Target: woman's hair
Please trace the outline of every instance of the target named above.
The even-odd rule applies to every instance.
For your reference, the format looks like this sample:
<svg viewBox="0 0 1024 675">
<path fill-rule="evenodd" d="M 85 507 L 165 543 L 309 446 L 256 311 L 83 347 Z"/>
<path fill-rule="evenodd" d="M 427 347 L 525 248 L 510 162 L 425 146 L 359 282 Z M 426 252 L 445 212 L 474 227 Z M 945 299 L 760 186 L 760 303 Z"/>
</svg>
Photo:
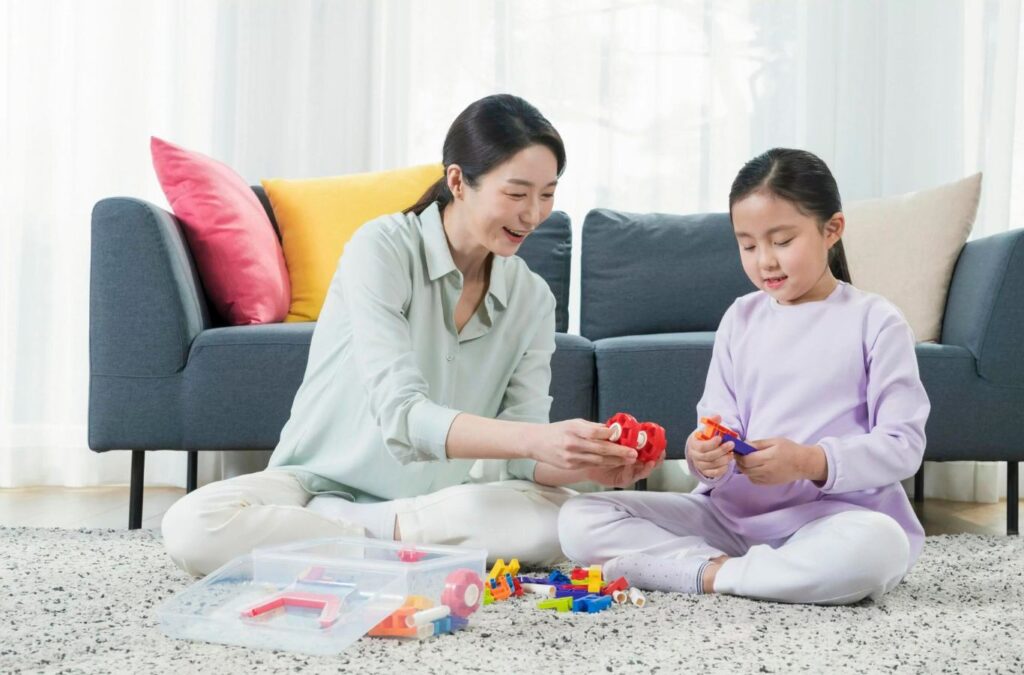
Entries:
<svg viewBox="0 0 1024 675">
<path fill-rule="evenodd" d="M 753 193 L 762 191 L 791 202 L 802 214 L 817 218 L 820 230 L 838 212 L 842 211 L 841 199 L 835 179 L 824 161 L 808 151 L 775 147 L 747 162 L 741 169 L 733 182 L 729 197 L 730 218 L 735 204 Z M 834 244 L 829 253 L 829 266 L 833 276 L 842 281 L 851 282 L 842 239 Z"/>
<path fill-rule="evenodd" d="M 563 142 L 559 134 L 547 119 L 532 105 L 520 97 L 507 94 L 487 96 L 471 104 L 454 120 L 444 141 L 442 159 L 445 171 L 454 163 L 461 167 L 463 178 L 468 185 L 475 188 L 482 176 L 527 147 L 538 144 L 543 145 L 550 149 L 556 158 L 558 177 L 565 169 L 566 157 Z M 442 211 L 453 199 L 445 174 L 429 188 L 416 203 L 404 211 L 418 215 L 434 202 L 438 202 Z"/>
</svg>

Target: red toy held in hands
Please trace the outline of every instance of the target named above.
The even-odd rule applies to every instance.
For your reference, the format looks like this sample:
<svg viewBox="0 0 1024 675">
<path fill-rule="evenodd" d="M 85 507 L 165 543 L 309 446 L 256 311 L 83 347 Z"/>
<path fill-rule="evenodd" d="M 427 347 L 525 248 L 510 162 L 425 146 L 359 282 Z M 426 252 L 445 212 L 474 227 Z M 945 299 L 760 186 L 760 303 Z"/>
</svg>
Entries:
<svg viewBox="0 0 1024 675">
<path fill-rule="evenodd" d="M 638 422 L 633 416 L 626 413 L 616 413 L 606 422 L 606 426 L 612 429 L 612 434 L 609 440 L 637 450 L 637 460 L 641 462 L 655 461 L 661 457 L 667 445 L 666 435 L 663 427 L 652 422 Z"/>
</svg>

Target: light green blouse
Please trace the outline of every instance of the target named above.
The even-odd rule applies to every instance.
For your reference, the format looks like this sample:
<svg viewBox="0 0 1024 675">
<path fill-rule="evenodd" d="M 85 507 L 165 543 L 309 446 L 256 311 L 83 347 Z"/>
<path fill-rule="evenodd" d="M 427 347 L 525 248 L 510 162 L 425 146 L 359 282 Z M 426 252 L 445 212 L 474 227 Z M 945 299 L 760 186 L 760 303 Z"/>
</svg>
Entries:
<svg viewBox="0 0 1024 675">
<path fill-rule="evenodd" d="M 550 360 L 554 350 L 555 299 L 543 278 L 531 272 L 521 258 L 493 256 L 489 289 L 482 303 L 460 333 L 455 329 L 454 314 L 464 281 L 452 258 L 436 203 L 419 216 L 398 214 L 378 218 L 363 225 L 346 245 L 314 331 L 306 371 L 269 466 L 294 469 L 310 492 L 342 491 L 358 501 L 375 501 L 422 495 L 466 481 L 474 461 L 446 458 L 446 437 L 454 418 L 462 411 L 491 418 L 546 423 L 550 419 Z M 518 459 L 502 464 L 501 476 L 533 479 L 534 460 Z"/>
</svg>

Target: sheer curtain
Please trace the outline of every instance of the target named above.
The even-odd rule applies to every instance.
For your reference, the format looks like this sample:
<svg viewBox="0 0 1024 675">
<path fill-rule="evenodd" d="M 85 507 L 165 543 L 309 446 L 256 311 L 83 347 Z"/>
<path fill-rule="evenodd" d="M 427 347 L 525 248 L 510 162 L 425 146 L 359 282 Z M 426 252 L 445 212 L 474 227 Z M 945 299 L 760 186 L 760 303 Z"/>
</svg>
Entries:
<svg viewBox="0 0 1024 675">
<path fill-rule="evenodd" d="M 774 144 L 806 147 L 830 162 L 846 200 L 894 194 L 953 180 L 976 170 L 985 171 L 985 188 L 975 236 L 1019 226 L 1024 216 L 1024 188 L 1011 180 L 1024 174 L 1024 115 L 1020 2 L 671 2 L 612 0 L 375 1 L 289 1 L 35 2 L 16 0 L 0 6 L 0 30 L 5 68 L 0 69 L 0 135 L 6 224 L 0 231 L 0 486 L 42 484 L 87 485 L 128 480 L 126 453 L 96 455 L 86 449 L 89 212 L 94 201 L 115 194 L 137 196 L 166 206 L 148 159 L 148 136 L 158 135 L 224 160 L 251 182 L 270 176 L 317 176 L 436 161 L 448 123 L 469 101 L 496 91 L 512 91 L 534 102 L 564 134 L 570 161 L 556 201 L 578 228 L 590 207 L 679 212 L 723 210 L 733 174 L 746 159 Z M 998 464 L 962 463 L 929 471 L 928 494 L 994 501 L 1001 484 Z M 184 458 L 160 452 L 146 463 L 149 483 L 183 484 Z M 578 278 L 571 304 L 572 330 L 578 326 Z M 219 467 L 204 457 L 205 479 L 219 476 Z"/>
</svg>

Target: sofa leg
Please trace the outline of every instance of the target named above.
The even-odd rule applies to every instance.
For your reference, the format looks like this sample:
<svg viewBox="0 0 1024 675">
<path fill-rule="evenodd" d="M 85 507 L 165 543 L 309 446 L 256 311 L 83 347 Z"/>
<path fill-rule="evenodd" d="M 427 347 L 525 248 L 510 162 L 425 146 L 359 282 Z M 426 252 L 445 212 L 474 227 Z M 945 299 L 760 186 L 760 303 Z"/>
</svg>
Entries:
<svg viewBox="0 0 1024 675">
<path fill-rule="evenodd" d="M 145 450 L 132 450 L 129 514 L 128 530 L 140 529 L 142 521 L 143 489 L 144 479 Z"/>
<path fill-rule="evenodd" d="M 914 477 L 914 502 L 922 505 L 924 501 L 924 464 L 923 462 Z"/>
<path fill-rule="evenodd" d="M 1018 489 L 1019 484 L 1018 473 L 1018 461 L 1007 461 L 1007 535 L 1018 535 L 1019 498 Z"/>
<path fill-rule="evenodd" d="M 194 450 L 187 450 L 187 468 L 186 493 L 189 493 L 195 490 L 197 486 L 197 479 L 198 451 Z"/>
<path fill-rule="evenodd" d="M 635 483 L 634 489 L 638 491 L 647 491 L 648 487 L 647 478 L 640 480 Z"/>
</svg>

